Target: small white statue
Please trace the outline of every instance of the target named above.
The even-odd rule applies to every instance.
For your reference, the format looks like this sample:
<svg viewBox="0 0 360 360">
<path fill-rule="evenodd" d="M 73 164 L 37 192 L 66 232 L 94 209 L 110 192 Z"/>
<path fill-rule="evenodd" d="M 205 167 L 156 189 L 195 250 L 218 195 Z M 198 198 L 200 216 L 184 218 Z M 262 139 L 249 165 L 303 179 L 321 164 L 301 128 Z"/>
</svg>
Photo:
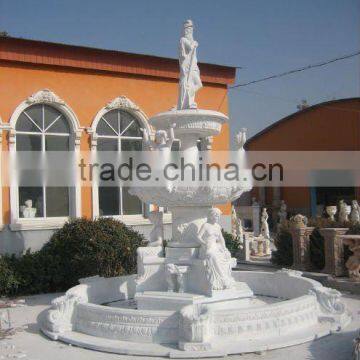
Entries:
<svg viewBox="0 0 360 360">
<path fill-rule="evenodd" d="M 281 202 L 279 214 L 279 222 L 280 224 L 284 223 L 287 219 L 287 206 L 284 200 L 281 200 Z"/>
<path fill-rule="evenodd" d="M 36 215 L 37 209 L 32 207 L 33 204 L 31 199 L 29 199 L 24 202 L 25 206 L 23 206 L 21 210 L 22 210 L 23 216 L 25 218 L 34 218 Z"/>
<path fill-rule="evenodd" d="M 267 213 L 267 209 L 265 208 L 263 208 L 261 218 L 261 235 L 266 239 L 270 239 L 270 234 L 269 230 L 268 219 L 269 217 Z"/>
<path fill-rule="evenodd" d="M 207 222 L 202 225 L 198 234 L 198 240 L 201 245 L 200 252 L 200 257 L 206 261 L 206 275 L 212 290 L 218 290 L 232 288 L 234 284 L 234 280 L 231 274 L 232 266 L 231 253 L 227 250 L 219 223 L 221 212 L 218 208 L 212 208 L 208 213 Z"/>
<path fill-rule="evenodd" d="M 179 60 L 180 70 L 179 93 L 177 109 L 196 109 L 197 105 L 195 101 L 195 94 L 202 86 L 199 68 L 198 68 L 196 51 L 199 44 L 193 39 L 193 22 L 189 20 L 184 21 L 183 33 L 179 45 Z"/>
<path fill-rule="evenodd" d="M 241 245 L 243 242 L 244 233 L 241 220 L 238 216 L 236 212 L 235 207 L 232 207 L 232 235 L 234 239 L 238 239 L 240 242 Z"/>
<path fill-rule="evenodd" d="M 353 200 L 352 203 L 352 208 L 350 216 L 350 220 L 352 224 L 356 224 L 360 223 L 360 208 L 358 203 L 357 200 Z"/>
<path fill-rule="evenodd" d="M 155 211 L 153 211 L 148 214 L 149 219 L 153 225 L 153 227 L 150 233 L 148 246 L 152 247 L 161 246 L 162 246 L 164 237 L 163 220 L 163 212 Z"/>
<path fill-rule="evenodd" d="M 245 128 L 241 128 L 239 132 L 236 134 L 235 141 L 237 146 L 239 150 L 242 150 L 246 141 L 246 137 L 247 129 Z"/>
<path fill-rule="evenodd" d="M 147 129 L 142 129 L 143 135 L 143 146 L 144 150 L 155 150 L 164 151 L 171 150 L 172 145 L 175 138 L 174 134 L 174 130 L 175 124 L 172 124 L 169 129 L 168 131 L 164 130 L 157 130 L 155 133 L 155 141 L 150 140 L 150 135 Z"/>
<path fill-rule="evenodd" d="M 349 221 L 349 213 L 350 215 L 349 207 L 345 202 L 344 200 L 340 200 L 339 203 L 339 214 L 338 219 L 340 223 L 345 223 Z"/>
</svg>

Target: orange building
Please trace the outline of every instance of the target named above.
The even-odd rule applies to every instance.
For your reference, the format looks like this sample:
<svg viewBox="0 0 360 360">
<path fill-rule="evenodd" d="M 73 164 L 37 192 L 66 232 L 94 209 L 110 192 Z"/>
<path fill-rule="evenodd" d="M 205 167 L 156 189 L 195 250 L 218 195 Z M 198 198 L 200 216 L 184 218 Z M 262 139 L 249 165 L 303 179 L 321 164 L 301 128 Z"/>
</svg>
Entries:
<svg viewBox="0 0 360 360">
<path fill-rule="evenodd" d="M 118 150 L 136 147 L 141 139 L 140 127 L 149 127 L 147 119 L 157 113 L 172 108 L 176 103 L 178 88 L 178 61 L 174 59 L 23 39 L 1 37 L 0 42 L 0 105 L 2 152 L 12 154 L 20 150 L 69 150 L 94 152 L 111 147 L 115 139 L 119 145 Z M 72 189 L 60 188 L 22 187 L 10 179 L 9 184 L 4 179 L 0 201 L 2 229 L 0 233 L 0 253 L 9 252 L 19 253 L 29 248 L 33 250 L 39 249 L 49 238 L 54 230 L 60 227 L 70 217 L 82 217 L 92 218 L 103 215 L 114 216 L 146 234 L 149 230 L 150 224 L 145 214 L 144 206 L 124 189 L 108 190 L 79 184 Z M 215 110 L 228 114 L 227 86 L 235 80 L 235 68 L 211 64 L 199 63 L 204 88 L 198 92 L 197 101 L 199 108 Z M 227 150 L 229 145 L 229 126 L 224 124 L 221 134 L 214 139 L 213 150 Z M 229 226 L 230 206 L 223 206 L 225 228 Z M 118 129 L 106 127 L 113 117 L 121 118 Z M 167 224 L 165 238 L 171 237 Z M 171 223 L 171 215 L 167 215 L 166 222 Z"/>
<path fill-rule="evenodd" d="M 246 150 L 252 151 L 360 151 L 360 98 L 348 98 L 321 103 L 304 109 L 288 116 L 276 122 L 249 139 L 246 145 Z M 259 187 L 254 189 L 252 193 L 263 205 L 273 210 L 277 209 L 281 199 L 285 200 L 290 214 L 302 213 L 311 217 L 322 213 L 325 206 L 330 205 L 336 205 L 340 199 L 344 199 L 349 205 L 352 199 L 360 200 L 359 186 L 355 177 L 352 186 L 340 187 L 276 187 Z"/>
</svg>

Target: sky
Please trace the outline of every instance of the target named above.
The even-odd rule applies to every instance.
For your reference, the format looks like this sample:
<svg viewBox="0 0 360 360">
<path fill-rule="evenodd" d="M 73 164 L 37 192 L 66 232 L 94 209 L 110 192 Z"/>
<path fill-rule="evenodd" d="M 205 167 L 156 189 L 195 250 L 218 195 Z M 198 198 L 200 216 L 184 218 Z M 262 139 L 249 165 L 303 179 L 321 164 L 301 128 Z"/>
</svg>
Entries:
<svg viewBox="0 0 360 360">
<path fill-rule="evenodd" d="M 177 58 L 177 47 L 183 21 L 189 18 L 193 20 L 195 25 L 194 38 L 199 42 L 198 61 L 243 67 L 238 69 L 236 83 L 241 83 L 352 53 L 360 50 L 360 0 L 180 0 L 0 0 L 0 31 L 7 31 L 11 36 L 88 46 Z M 229 111 L 232 136 L 242 127 L 247 128 L 249 137 L 276 121 L 296 111 L 296 107 L 304 98 L 311 105 L 330 100 L 360 96 L 360 56 L 329 65 L 269 81 L 229 90 Z"/>
</svg>

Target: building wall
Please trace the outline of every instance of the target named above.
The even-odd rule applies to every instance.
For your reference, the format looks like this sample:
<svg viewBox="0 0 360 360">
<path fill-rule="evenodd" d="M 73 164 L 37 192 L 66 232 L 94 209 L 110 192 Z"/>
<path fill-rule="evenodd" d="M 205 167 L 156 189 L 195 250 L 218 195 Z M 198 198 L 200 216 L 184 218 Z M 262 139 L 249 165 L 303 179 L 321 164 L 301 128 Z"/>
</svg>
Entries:
<svg viewBox="0 0 360 360">
<path fill-rule="evenodd" d="M 337 100 L 313 106 L 284 118 L 271 126 L 265 129 L 250 139 L 246 145 L 246 150 L 269 151 L 360 151 L 360 98 L 350 99 Z M 289 208 L 305 213 L 309 212 L 310 204 L 310 189 L 306 187 L 285 187 L 281 189 L 281 198 L 285 200 Z M 259 197 L 259 192 L 257 188 L 253 192 L 254 196 Z M 360 192 L 357 187 L 356 192 L 358 200 L 360 200 Z M 267 199 L 267 203 L 271 204 L 272 197 Z"/>
<path fill-rule="evenodd" d="M 16 107 L 31 95 L 42 89 L 50 89 L 70 106 L 84 128 L 90 127 L 97 112 L 113 99 L 122 95 L 126 96 L 139 106 L 142 111 L 149 117 L 173 107 L 177 101 L 178 86 L 177 79 L 119 73 L 111 73 L 102 71 L 86 69 L 77 69 L 66 67 L 32 64 L 4 61 L 0 61 L 0 113 L 3 123 L 7 123 Z M 10 195 L 8 186 L 2 188 L 2 215 L 5 228 L 0 234 L 0 252 L 24 250 L 28 247 L 39 248 L 49 237 L 52 231 L 23 231 L 13 232 L 6 228 L 10 221 Z M 197 103 L 200 108 L 215 110 L 228 114 L 227 94 L 227 88 L 225 84 L 205 83 L 204 88 L 199 91 L 197 97 Z M 92 218 L 92 196 L 91 187 L 83 187 L 81 192 L 82 217 Z M 225 124 L 220 135 L 214 139 L 213 150 L 227 150 L 229 145 L 229 126 Z M 84 130 L 81 137 L 81 150 L 90 151 L 90 135 Z M 3 131 L 2 138 L 2 151 L 9 151 L 8 131 Z M 230 214 L 230 205 L 222 205 L 221 209 L 224 215 L 224 224 L 230 223 L 227 218 Z M 145 234 L 149 233 L 149 226 L 145 225 L 137 229 Z"/>
</svg>

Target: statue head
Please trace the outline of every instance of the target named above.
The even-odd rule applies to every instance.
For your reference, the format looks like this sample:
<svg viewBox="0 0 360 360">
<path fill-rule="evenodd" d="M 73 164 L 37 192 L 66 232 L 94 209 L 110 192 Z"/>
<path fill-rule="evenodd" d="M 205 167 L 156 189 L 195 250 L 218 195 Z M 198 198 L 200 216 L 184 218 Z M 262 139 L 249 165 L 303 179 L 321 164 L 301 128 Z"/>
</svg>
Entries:
<svg viewBox="0 0 360 360">
<path fill-rule="evenodd" d="M 24 203 L 27 208 L 32 208 L 32 201 L 33 200 L 29 199 L 24 202 Z"/>
<path fill-rule="evenodd" d="M 155 142 L 158 144 L 164 144 L 166 142 L 167 136 L 167 132 L 164 130 L 157 130 L 155 134 Z"/>
<path fill-rule="evenodd" d="M 186 20 L 184 23 L 183 32 L 183 36 L 191 40 L 193 40 L 193 24 L 192 20 Z"/>
<path fill-rule="evenodd" d="M 221 214 L 222 214 L 221 210 L 217 208 L 213 208 L 209 210 L 207 218 L 209 223 L 218 223 L 220 219 Z"/>
</svg>

